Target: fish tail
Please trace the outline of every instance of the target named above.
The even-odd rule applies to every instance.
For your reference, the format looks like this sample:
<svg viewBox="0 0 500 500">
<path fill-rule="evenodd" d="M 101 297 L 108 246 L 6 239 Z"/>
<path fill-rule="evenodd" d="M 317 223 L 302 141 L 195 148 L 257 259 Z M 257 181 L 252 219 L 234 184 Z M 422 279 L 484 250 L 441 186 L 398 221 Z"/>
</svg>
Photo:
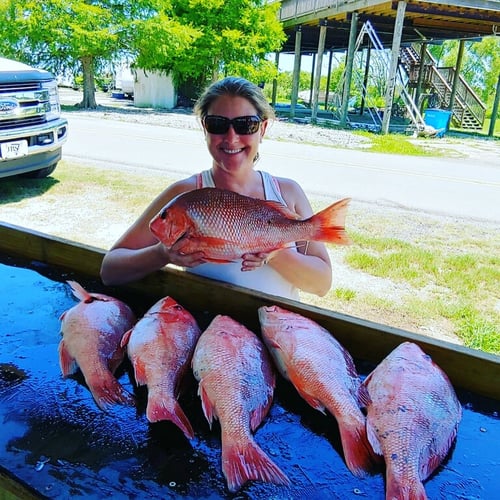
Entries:
<svg viewBox="0 0 500 500">
<path fill-rule="evenodd" d="M 264 452 L 253 440 L 248 440 L 244 444 L 238 443 L 231 446 L 223 446 L 222 451 L 222 469 L 227 482 L 228 488 L 231 492 L 235 492 L 244 484 L 250 480 L 259 480 L 280 485 L 286 485 L 290 484 L 290 480 L 281 470 Z"/>
<path fill-rule="evenodd" d="M 375 454 L 369 443 L 363 417 L 363 420 L 357 420 L 354 424 L 351 422 L 347 424 L 344 422 L 339 422 L 339 429 L 345 460 L 348 468 L 356 477 L 364 477 L 366 473 L 372 471 L 376 465 L 381 461 Z"/>
<path fill-rule="evenodd" d="M 316 232 L 311 239 L 314 240 L 343 245 L 347 245 L 352 243 L 351 240 L 345 231 L 345 219 L 348 205 L 351 200 L 350 198 L 345 198 L 327 207 L 311 217 L 310 221 L 313 222 L 316 228 Z"/>
<path fill-rule="evenodd" d="M 135 403 L 134 397 L 126 391 L 114 376 L 109 372 L 104 372 L 95 377 L 95 382 L 86 380 L 88 386 L 99 408 L 105 411 L 111 406 L 115 404 L 121 404 L 134 405 Z"/>
<path fill-rule="evenodd" d="M 158 398 L 148 399 L 148 402 L 146 412 L 147 419 L 152 423 L 164 420 L 170 421 L 176 425 L 184 434 L 189 439 L 194 439 L 194 432 L 189 420 L 177 401 L 172 398 L 156 397 Z"/>
<path fill-rule="evenodd" d="M 387 473 L 386 500 L 427 500 L 428 498 L 422 482 L 416 479 L 408 482 L 403 482 L 402 480 L 398 480 L 393 476 Z"/>
</svg>

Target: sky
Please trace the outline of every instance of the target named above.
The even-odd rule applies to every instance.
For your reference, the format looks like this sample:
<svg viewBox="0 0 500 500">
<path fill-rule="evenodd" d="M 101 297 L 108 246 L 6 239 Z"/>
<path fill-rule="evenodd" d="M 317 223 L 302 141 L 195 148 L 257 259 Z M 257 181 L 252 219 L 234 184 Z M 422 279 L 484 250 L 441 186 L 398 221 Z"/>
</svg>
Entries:
<svg viewBox="0 0 500 500">
<path fill-rule="evenodd" d="M 279 71 L 293 71 L 294 60 L 295 54 L 281 53 L 279 57 Z M 313 61 L 313 57 L 308 55 L 303 55 L 301 62 L 301 70 L 308 72 L 313 72 L 315 68 L 312 68 Z M 328 71 L 329 54 L 324 54 L 322 62 L 322 75 L 326 75 Z M 267 58 L 274 62 L 274 53 Z"/>
</svg>

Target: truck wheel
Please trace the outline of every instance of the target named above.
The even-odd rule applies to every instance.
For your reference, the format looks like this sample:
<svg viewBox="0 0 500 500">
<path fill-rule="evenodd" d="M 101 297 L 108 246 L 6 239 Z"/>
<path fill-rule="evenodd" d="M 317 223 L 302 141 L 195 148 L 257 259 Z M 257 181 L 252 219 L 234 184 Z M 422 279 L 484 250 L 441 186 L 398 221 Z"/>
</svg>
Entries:
<svg viewBox="0 0 500 500">
<path fill-rule="evenodd" d="M 53 173 L 57 165 L 57 163 L 54 164 L 49 166 L 45 168 L 33 171 L 20 174 L 21 177 L 36 179 L 40 179 L 48 177 L 49 175 Z"/>
</svg>

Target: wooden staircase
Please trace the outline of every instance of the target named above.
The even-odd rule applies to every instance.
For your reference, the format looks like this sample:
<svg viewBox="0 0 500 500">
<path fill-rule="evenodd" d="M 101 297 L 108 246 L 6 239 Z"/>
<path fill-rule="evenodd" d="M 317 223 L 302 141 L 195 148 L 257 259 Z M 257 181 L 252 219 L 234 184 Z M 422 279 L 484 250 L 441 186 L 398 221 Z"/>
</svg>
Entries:
<svg viewBox="0 0 500 500">
<path fill-rule="evenodd" d="M 427 98 L 427 107 L 449 109 L 452 91 L 452 86 L 455 75 L 455 69 L 451 67 L 438 67 L 437 62 L 427 49 L 424 58 L 424 70 L 421 83 L 422 97 Z M 482 130 L 485 121 L 486 107 L 465 80 L 459 75 L 452 112 L 452 125 L 465 130 L 478 131 Z M 420 55 L 413 46 L 401 47 L 400 56 L 400 65 L 408 76 L 408 88 L 416 89 L 418 82 L 418 76 L 421 65 Z"/>
</svg>

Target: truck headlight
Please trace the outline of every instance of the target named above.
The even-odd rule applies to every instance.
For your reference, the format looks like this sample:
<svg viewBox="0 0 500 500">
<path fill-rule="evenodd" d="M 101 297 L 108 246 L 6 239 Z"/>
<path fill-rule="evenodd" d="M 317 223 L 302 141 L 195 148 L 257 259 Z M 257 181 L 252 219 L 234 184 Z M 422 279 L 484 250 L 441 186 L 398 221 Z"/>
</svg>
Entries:
<svg viewBox="0 0 500 500">
<path fill-rule="evenodd" d="M 53 120 L 59 118 L 61 113 L 61 110 L 57 85 L 56 79 L 49 81 L 44 81 L 42 87 L 49 92 L 49 99 L 50 109 L 46 115 L 47 121 Z"/>
</svg>

